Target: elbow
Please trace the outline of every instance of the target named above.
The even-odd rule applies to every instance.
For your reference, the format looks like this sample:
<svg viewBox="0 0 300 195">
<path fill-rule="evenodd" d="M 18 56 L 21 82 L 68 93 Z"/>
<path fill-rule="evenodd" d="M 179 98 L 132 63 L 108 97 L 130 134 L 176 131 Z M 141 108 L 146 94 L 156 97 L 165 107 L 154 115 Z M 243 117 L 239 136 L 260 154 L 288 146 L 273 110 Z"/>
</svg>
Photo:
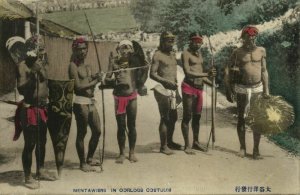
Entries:
<svg viewBox="0 0 300 195">
<path fill-rule="evenodd" d="M 150 73 L 149 77 L 153 80 L 155 80 L 156 76 L 155 78 L 155 74 L 151 73 Z"/>
</svg>

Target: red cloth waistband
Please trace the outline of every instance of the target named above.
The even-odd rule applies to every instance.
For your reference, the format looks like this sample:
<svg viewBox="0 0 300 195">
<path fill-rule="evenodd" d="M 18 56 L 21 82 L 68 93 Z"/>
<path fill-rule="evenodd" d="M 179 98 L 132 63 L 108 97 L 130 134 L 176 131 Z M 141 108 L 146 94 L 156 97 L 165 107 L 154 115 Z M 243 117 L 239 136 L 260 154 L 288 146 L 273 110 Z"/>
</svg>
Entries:
<svg viewBox="0 0 300 195">
<path fill-rule="evenodd" d="M 37 114 L 38 113 L 41 120 L 45 123 L 46 123 L 48 118 L 47 115 L 47 109 L 45 108 L 41 108 L 33 106 L 31 106 L 27 108 L 26 109 L 27 122 L 27 126 L 30 125 L 34 125 L 34 126 L 38 125 Z M 21 110 L 23 107 L 23 101 L 19 102 L 15 113 L 15 133 L 13 138 L 13 142 L 14 141 L 18 140 L 22 132 L 21 115 Z"/>
<path fill-rule="evenodd" d="M 182 93 L 184 93 L 188 95 L 193 95 L 197 97 L 197 104 L 196 111 L 197 113 L 201 113 L 203 105 L 203 90 L 195 88 L 191 86 L 184 82 L 182 82 Z"/>
<path fill-rule="evenodd" d="M 129 101 L 135 99 L 137 96 L 137 92 L 133 92 L 130 96 L 114 96 L 115 100 L 116 102 L 117 100 L 117 109 L 116 113 L 117 115 L 126 113 L 126 108 L 128 104 Z"/>
</svg>

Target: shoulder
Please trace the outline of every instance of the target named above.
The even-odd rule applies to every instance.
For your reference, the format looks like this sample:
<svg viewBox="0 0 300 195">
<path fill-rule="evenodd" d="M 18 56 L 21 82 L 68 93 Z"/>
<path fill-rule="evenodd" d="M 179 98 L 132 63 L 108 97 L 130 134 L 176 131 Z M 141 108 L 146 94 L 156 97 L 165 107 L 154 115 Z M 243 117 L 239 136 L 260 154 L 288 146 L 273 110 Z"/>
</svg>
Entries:
<svg viewBox="0 0 300 195">
<path fill-rule="evenodd" d="M 190 55 L 190 51 L 187 49 L 185 49 L 182 53 L 183 57 L 184 56 Z"/>
<path fill-rule="evenodd" d="M 153 55 L 153 59 L 157 59 L 161 57 L 162 53 L 160 50 L 156 50 Z"/>
<path fill-rule="evenodd" d="M 163 53 L 159 50 L 155 50 L 153 56 L 161 55 Z"/>
<path fill-rule="evenodd" d="M 70 62 L 69 67 L 71 69 L 77 69 L 77 65 L 73 62 Z"/>
<path fill-rule="evenodd" d="M 232 55 L 236 55 L 244 51 L 245 50 L 241 47 L 233 49 L 232 54 Z"/>
<path fill-rule="evenodd" d="M 18 63 L 18 67 L 17 65 L 19 71 L 23 71 L 21 72 L 25 71 L 29 71 L 29 69 L 25 62 L 26 61 L 20 61 L 22 62 Z"/>
<path fill-rule="evenodd" d="M 263 47 L 257 47 L 257 51 L 258 51 L 265 55 L 266 53 L 266 49 Z"/>
</svg>

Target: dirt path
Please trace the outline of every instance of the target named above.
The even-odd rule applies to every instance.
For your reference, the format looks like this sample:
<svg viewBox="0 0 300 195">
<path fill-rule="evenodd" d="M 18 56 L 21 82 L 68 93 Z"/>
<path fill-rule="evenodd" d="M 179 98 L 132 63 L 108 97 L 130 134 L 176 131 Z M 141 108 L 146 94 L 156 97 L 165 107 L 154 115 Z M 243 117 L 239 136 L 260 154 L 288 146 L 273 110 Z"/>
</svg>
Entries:
<svg viewBox="0 0 300 195">
<path fill-rule="evenodd" d="M 256 161 L 251 159 L 253 141 L 251 130 L 247 130 L 247 145 L 249 157 L 240 158 L 236 155 L 239 147 L 235 128 L 236 122 L 231 110 L 233 105 L 228 104 L 223 96 L 219 95 L 218 99 L 216 125 L 216 137 L 215 150 L 210 149 L 207 153 L 199 152 L 192 156 L 188 156 L 182 151 L 176 151 L 176 155 L 168 156 L 159 153 L 159 136 L 158 132 L 159 116 L 157 105 L 151 90 L 148 97 L 138 97 L 138 108 L 137 129 L 138 133 L 137 146 L 137 156 L 140 162 L 133 164 L 126 160 L 123 165 L 115 164 L 114 159 L 118 154 L 116 135 L 116 124 L 113 112 L 113 100 L 110 89 L 105 92 L 107 129 L 106 134 L 106 154 L 104 164 L 104 173 L 83 173 L 78 168 L 78 159 L 75 147 L 76 128 L 74 118 L 66 151 L 63 179 L 53 182 L 40 181 L 41 189 L 33 191 L 26 189 L 23 185 L 23 176 L 21 158 L 23 143 L 23 137 L 16 142 L 12 142 L 13 124 L 6 119 L 14 114 L 15 106 L 1 103 L 0 122 L 0 194 L 29 194 L 33 193 L 42 194 L 124 194 L 125 187 L 148 194 L 156 188 L 155 194 L 232 194 L 239 190 L 243 194 L 254 194 L 256 187 L 260 189 L 264 188 L 264 193 L 281 194 L 295 194 L 300 193 L 299 186 L 299 159 L 289 154 L 263 137 L 261 141 L 261 152 L 264 159 Z M 200 138 L 201 142 L 206 143 L 208 139 L 210 127 L 210 116 L 205 114 L 210 112 L 209 95 L 204 95 L 204 102 L 205 106 L 202 117 Z M 50 170 L 55 171 L 53 151 L 49 135 L 48 134 L 46 165 Z M 178 121 L 174 137 L 176 142 L 183 143 L 180 126 Z M 95 193 L 87 190 L 92 189 L 102 191 Z M 96 92 L 96 97 L 100 102 L 100 93 Z M 168 192 L 158 192 L 157 187 Z M 86 145 L 90 135 L 89 131 L 86 140 Z M 116 193 L 111 193 L 112 188 L 116 189 Z M 128 194 L 142 194 L 139 192 L 133 192 Z M 97 151 L 95 157 L 99 158 L 99 152 Z M 246 192 L 241 191 L 244 185 Z M 148 86 L 154 85 L 148 82 Z M 35 163 L 32 170 L 35 171 Z M 266 192 L 267 188 L 272 192 Z"/>
</svg>

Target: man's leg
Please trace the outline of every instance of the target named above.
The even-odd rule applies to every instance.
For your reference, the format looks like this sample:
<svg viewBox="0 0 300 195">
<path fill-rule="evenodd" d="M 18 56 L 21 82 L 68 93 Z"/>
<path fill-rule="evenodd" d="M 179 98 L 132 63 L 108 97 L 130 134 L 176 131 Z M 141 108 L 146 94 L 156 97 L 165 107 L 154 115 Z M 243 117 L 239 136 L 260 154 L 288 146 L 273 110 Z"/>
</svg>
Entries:
<svg viewBox="0 0 300 195">
<path fill-rule="evenodd" d="M 173 140 L 173 136 L 175 128 L 175 125 L 178 118 L 177 111 L 176 109 L 172 110 L 170 108 L 169 112 L 168 129 L 167 134 L 167 138 L 168 146 L 170 149 L 177 150 L 181 150 L 181 145 L 177 143 L 176 144 Z"/>
<path fill-rule="evenodd" d="M 129 154 L 129 158 L 130 162 L 137 162 L 138 160 L 135 155 L 134 149 L 135 151 L 136 137 L 137 139 L 136 124 L 137 106 L 137 99 L 134 99 L 129 101 L 126 111 L 127 113 L 127 122 L 129 133 L 128 131 L 129 149 L 130 149 Z"/>
<path fill-rule="evenodd" d="M 116 159 L 116 163 L 118 163 L 122 164 L 124 162 L 125 158 L 125 146 L 126 138 L 125 134 L 126 130 L 126 114 L 118 114 L 117 116 L 116 114 L 117 125 L 118 127 L 117 136 L 119 148 L 120 153 L 118 158 Z"/>
<path fill-rule="evenodd" d="M 50 176 L 47 172 L 44 167 L 45 153 L 46 149 L 45 149 L 47 138 L 47 126 L 44 122 L 40 121 L 39 123 L 39 127 L 35 127 L 37 128 L 37 133 L 36 138 L 37 136 L 37 142 L 35 151 L 36 159 L 36 164 L 37 168 L 36 173 L 37 179 L 42 180 L 50 181 L 54 181 L 57 179 L 53 176 Z"/>
<path fill-rule="evenodd" d="M 254 143 L 253 152 L 253 159 L 257 160 L 259 159 L 263 159 L 260 155 L 259 149 L 259 145 L 261 136 L 261 134 L 259 130 L 260 129 L 252 129 L 253 133 L 253 139 Z M 255 103 L 257 99 L 257 98 L 261 98 L 261 93 L 255 93 L 257 94 L 253 94 L 251 98 L 251 103 Z"/>
<path fill-rule="evenodd" d="M 261 133 L 260 132 L 256 132 L 254 129 L 253 131 L 254 146 L 253 151 L 253 159 L 262 159 L 262 157 L 260 155 L 259 150 L 259 146 L 261 135 Z"/>
<path fill-rule="evenodd" d="M 245 120 L 244 116 L 246 104 L 246 98 L 247 98 L 245 94 L 237 94 L 237 108 L 238 116 L 237 131 L 240 144 L 240 149 L 239 156 L 244 157 L 246 156 L 246 151 L 245 134 Z"/>
<path fill-rule="evenodd" d="M 167 145 L 167 136 L 169 119 L 169 113 L 170 107 L 169 103 L 168 98 L 154 91 L 154 95 L 156 100 L 158 104 L 160 115 L 160 121 L 159 130 L 161 145 L 160 152 L 169 155 L 174 154 L 169 148 Z"/>
<path fill-rule="evenodd" d="M 23 129 L 24 139 L 24 147 L 22 155 L 22 161 L 25 178 L 25 186 L 31 189 L 35 189 L 39 188 L 39 186 L 38 182 L 33 179 L 31 175 L 32 157 L 32 153 L 36 144 L 37 138 L 35 132 L 36 130 L 34 126 L 30 126 L 26 127 L 28 125 L 24 125 L 24 123 L 21 125 L 26 128 Z"/>
<path fill-rule="evenodd" d="M 87 163 L 91 165 L 98 165 L 101 163 L 99 162 L 93 162 L 93 156 L 97 148 L 99 140 L 101 133 L 100 118 L 97 110 L 95 106 L 96 105 L 90 105 L 89 110 L 90 108 L 89 113 L 88 122 L 92 132 L 91 138 L 89 142 L 89 146 L 87 158 Z"/>
<path fill-rule="evenodd" d="M 80 162 L 80 169 L 85 172 L 94 171 L 96 170 L 87 164 L 86 163 L 85 159 L 84 144 L 84 139 L 87 132 L 88 116 L 89 112 L 88 107 L 88 105 L 86 105 L 74 104 L 73 109 L 74 107 L 74 112 L 76 120 L 77 128 L 76 147 L 78 155 Z"/>
<path fill-rule="evenodd" d="M 183 92 L 183 117 L 181 125 L 181 128 L 185 144 L 184 150 L 186 154 L 195 154 L 192 150 L 189 141 L 189 123 L 191 119 L 192 113 L 193 102 L 192 99 L 193 97 L 190 95 L 184 94 Z"/>
<path fill-rule="evenodd" d="M 193 138 L 193 149 L 199 150 L 205 152 L 207 152 L 207 147 L 200 144 L 199 139 L 200 124 L 201 114 L 195 114 L 197 113 L 193 114 L 192 119 Z"/>
</svg>

